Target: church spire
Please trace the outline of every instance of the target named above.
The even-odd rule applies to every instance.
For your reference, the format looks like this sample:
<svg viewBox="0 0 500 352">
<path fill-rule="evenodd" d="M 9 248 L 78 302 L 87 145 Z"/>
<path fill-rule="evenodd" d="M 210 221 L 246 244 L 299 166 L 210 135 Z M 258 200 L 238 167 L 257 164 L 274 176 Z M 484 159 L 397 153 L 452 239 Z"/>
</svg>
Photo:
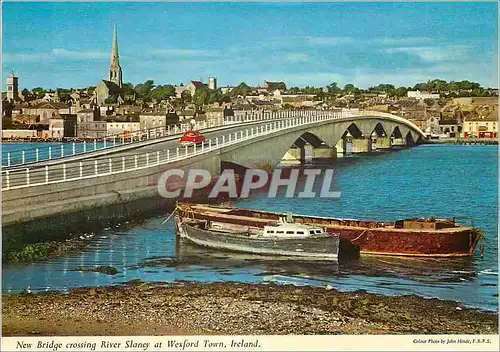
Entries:
<svg viewBox="0 0 500 352">
<path fill-rule="evenodd" d="M 117 33 L 116 24 L 114 25 L 113 34 L 112 52 L 111 61 L 112 63 L 115 62 L 119 65 L 118 43 L 117 40 Z"/>
<path fill-rule="evenodd" d="M 116 83 L 119 87 L 123 87 L 122 76 L 122 70 L 119 63 L 118 45 L 116 23 L 113 30 L 113 38 L 111 58 L 109 73 L 109 81 Z"/>
</svg>

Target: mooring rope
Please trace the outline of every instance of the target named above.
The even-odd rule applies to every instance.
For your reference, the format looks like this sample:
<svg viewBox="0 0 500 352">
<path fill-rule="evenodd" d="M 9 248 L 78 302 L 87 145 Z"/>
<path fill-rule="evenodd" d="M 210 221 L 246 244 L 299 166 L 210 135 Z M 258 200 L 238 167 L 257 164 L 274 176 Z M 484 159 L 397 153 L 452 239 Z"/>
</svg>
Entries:
<svg viewBox="0 0 500 352">
<path fill-rule="evenodd" d="M 362 231 L 360 235 L 355 238 L 356 239 L 351 240 L 351 242 L 355 242 L 356 241 L 364 235 L 364 233 L 369 229 L 366 229 Z"/>
</svg>

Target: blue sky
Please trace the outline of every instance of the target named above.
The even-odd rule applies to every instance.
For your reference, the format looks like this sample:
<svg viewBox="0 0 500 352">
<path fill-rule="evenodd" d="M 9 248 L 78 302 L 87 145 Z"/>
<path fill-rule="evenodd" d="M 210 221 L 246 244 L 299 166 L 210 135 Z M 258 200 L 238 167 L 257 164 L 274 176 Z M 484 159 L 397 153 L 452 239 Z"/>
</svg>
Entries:
<svg viewBox="0 0 500 352">
<path fill-rule="evenodd" d="M 350 82 L 364 88 L 381 83 L 410 85 L 433 78 L 452 80 L 473 80 L 485 86 L 498 87 L 498 8 L 496 2 L 481 3 L 201 3 L 20 3 L 3 3 L 3 72 L 4 78 L 12 69 L 19 75 L 21 88 L 83 87 L 96 84 L 106 76 L 110 57 L 113 24 L 117 23 L 120 58 L 125 82 L 139 83 L 151 78 L 158 84 L 186 82 L 212 75 L 217 77 L 219 86 L 235 85 L 243 81 L 257 86 L 264 80 L 283 80 L 290 86 L 324 86 L 336 80 L 342 86 Z"/>
</svg>

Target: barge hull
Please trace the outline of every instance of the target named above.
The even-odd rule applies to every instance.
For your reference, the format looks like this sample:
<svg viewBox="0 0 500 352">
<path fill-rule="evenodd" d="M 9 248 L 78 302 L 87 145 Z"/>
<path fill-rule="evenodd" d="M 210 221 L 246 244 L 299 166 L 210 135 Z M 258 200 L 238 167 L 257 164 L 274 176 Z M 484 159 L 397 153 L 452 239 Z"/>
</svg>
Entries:
<svg viewBox="0 0 500 352">
<path fill-rule="evenodd" d="M 457 257 L 472 256 L 481 236 L 474 228 L 462 226 L 451 228 L 432 230 L 407 229 L 383 226 L 384 222 L 348 220 L 298 215 L 293 215 L 294 222 L 317 226 L 322 226 L 329 234 L 338 235 L 342 239 L 348 240 L 353 244 L 359 246 L 359 253 L 367 255 L 394 256 L 425 257 Z M 223 222 L 241 225 L 260 227 L 267 225 L 271 221 L 277 221 L 287 214 L 246 209 L 233 209 L 204 205 L 198 206 L 189 206 L 189 216 L 196 219 L 203 220 Z"/>
</svg>

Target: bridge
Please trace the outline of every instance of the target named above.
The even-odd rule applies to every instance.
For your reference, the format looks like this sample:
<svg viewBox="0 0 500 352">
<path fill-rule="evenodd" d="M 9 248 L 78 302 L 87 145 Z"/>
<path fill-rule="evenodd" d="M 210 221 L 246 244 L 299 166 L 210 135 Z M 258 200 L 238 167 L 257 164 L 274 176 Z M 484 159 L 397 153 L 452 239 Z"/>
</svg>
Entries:
<svg viewBox="0 0 500 352">
<path fill-rule="evenodd" d="M 161 173 L 172 168 L 187 170 L 193 168 L 209 170 L 213 175 L 219 174 L 224 163 L 248 167 L 273 168 L 285 157 L 304 163 L 307 148 L 314 158 L 330 158 L 341 152 L 364 153 L 376 149 L 387 149 L 397 146 L 401 147 L 418 143 L 425 138 L 425 134 L 410 121 L 391 114 L 369 111 L 291 111 L 285 112 L 270 112 L 240 116 L 219 126 L 203 126 L 202 130 L 207 139 L 205 145 L 190 147 L 179 147 L 178 140 L 181 131 L 174 131 L 169 135 L 133 140 L 128 143 L 115 143 L 100 149 L 95 148 L 81 153 L 71 153 L 55 159 L 23 160 L 19 163 L 4 166 L 2 171 L 3 215 L 3 226 L 20 224 L 57 215 L 64 221 L 64 214 L 89 214 L 89 210 L 96 209 L 89 218 L 101 216 L 107 207 L 157 197 L 156 181 Z"/>
</svg>

